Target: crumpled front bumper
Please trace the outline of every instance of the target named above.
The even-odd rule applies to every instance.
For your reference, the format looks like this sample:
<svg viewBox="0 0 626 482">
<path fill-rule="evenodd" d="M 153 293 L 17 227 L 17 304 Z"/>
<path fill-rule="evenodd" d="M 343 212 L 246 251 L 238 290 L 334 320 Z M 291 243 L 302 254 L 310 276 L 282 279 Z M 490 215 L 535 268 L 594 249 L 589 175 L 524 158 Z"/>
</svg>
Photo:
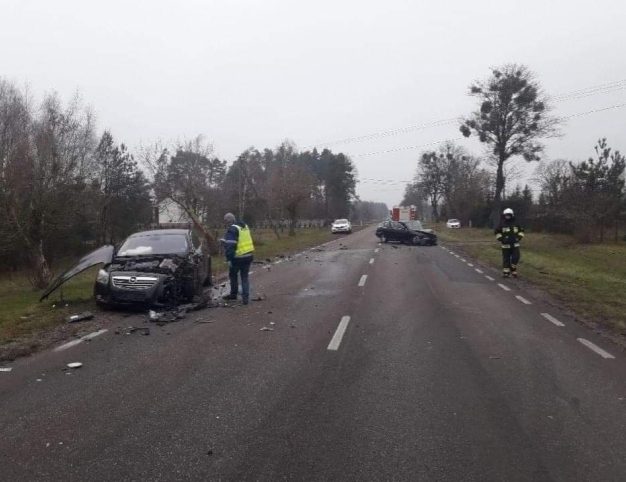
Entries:
<svg viewBox="0 0 626 482">
<path fill-rule="evenodd" d="M 107 304 L 137 304 L 156 305 L 165 298 L 166 283 L 169 277 L 165 275 L 159 274 L 139 272 L 111 272 L 107 284 L 96 282 L 94 292 L 96 301 Z M 149 286 L 137 281 L 146 279 L 151 278 L 157 279 Z M 123 283 L 118 282 L 123 279 Z"/>
</svg>

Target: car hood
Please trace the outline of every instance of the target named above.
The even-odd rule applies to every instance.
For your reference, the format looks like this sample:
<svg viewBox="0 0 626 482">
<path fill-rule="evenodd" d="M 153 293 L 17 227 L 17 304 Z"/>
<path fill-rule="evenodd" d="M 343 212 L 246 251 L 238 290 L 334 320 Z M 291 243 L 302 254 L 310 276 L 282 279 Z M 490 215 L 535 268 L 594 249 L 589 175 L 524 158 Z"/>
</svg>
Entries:
<svg viewBox="0 0 626 482">
<path fill-rule="evenodd" d="M 409 229 L 410 232 L 416 234 L 420 234 L 425 235 L 429 237 L 436 237 L 435 233 L 432 230 L 428 229 L 419 230 Z"/>
<path fill-rule="evenodd" d="M 49 285 L 41 296 L 39 301 L 43 301 L 45 299 L 53 292 L 70 279 L 84 271 L 94 266 L 101 264 L 108 264 L 112 261 L 115 249 L 113 245 L 105 245 L 81 258 L 75 266 L 61 274 L 53 281 Z"/>
</svg>

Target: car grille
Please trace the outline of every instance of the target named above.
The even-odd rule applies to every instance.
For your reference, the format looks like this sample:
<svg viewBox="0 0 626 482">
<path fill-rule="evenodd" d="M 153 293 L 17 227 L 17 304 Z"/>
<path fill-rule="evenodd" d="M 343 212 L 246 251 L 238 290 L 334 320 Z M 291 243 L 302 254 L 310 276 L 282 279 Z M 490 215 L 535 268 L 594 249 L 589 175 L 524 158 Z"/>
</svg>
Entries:
<svg viewBox="0 0 626 482">
<path fill-rule="evenodd" d="M 146 290 L 152 288 L 158 281 L 158 277 L 140 276 L 113 276 L 112 279 L 113 286 L 124 289 L 129 290 Z"/>
</svg>

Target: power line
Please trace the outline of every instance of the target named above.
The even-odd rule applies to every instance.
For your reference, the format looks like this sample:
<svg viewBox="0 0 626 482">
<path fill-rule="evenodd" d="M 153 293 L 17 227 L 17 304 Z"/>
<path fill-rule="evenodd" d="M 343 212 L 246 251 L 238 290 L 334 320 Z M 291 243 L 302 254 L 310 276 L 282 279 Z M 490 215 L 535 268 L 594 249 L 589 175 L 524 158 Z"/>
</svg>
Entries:
<svg viewBox="0 0 626 482">
<path fill-rule="evenodd" d="M 376 151 L 353 155 L 350 157 L 365 157 L 402 151 L 417 149 L 430 146 L 464 139 L 464 137 L 449 138 L 418 145 L 401 147 L 380 151 Z M 579 117 L 605 111 L 626 107 L 626 103 L 622 103 L 606 107 L 559 117 L 558 119 L 563 120 Z"/>
<path fill-rule="evenodd" d="M 308 149 L 316 147 L 328 146 L 351 143 L 356 143 L 388 137 L 424 129 L 449 125 L 460 121 L 463 117 L 459 116 L 453 118 L 443 119 L 426 123 L 414 124 L 403 127 L 376 132 L 364 135 L 340 139 L 304 146 L 303 149 Z M 621 79 L 584 88 L 557 95 L 551 98 L 553 102 L 558 103 L 571 100 L 576 100 L 594 95 L 617 92 L 626 89 L 626 79 Z"/>
</svg>

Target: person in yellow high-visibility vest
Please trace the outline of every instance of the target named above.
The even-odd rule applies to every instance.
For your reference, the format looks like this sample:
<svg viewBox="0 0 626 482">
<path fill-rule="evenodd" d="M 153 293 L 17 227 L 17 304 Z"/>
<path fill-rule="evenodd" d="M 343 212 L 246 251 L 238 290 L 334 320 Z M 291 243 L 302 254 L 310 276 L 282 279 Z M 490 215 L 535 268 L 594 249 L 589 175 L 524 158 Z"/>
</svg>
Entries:
<svg viewBox="0 0 626 482">
<path fill-rule="evenodd" d="M 249 272 L 250 267 L 253 260 L 254 248 L 253 240 L 251 235 L 250 228 L 242 221 L 237 221 L 236 217 L 231 213 L 227 213 L 224 217 L 224 222 L 227 228 L 226 234 L 222 241 L 225 247 L 225 255 L 229 265 L 230 293 L 222 298 L 229 300 L 236 300 L 239 289 L 239 276 L 241 279 L 241 287 L 243 304 L 248 304 L 250 297 Z"/>
</svg>

